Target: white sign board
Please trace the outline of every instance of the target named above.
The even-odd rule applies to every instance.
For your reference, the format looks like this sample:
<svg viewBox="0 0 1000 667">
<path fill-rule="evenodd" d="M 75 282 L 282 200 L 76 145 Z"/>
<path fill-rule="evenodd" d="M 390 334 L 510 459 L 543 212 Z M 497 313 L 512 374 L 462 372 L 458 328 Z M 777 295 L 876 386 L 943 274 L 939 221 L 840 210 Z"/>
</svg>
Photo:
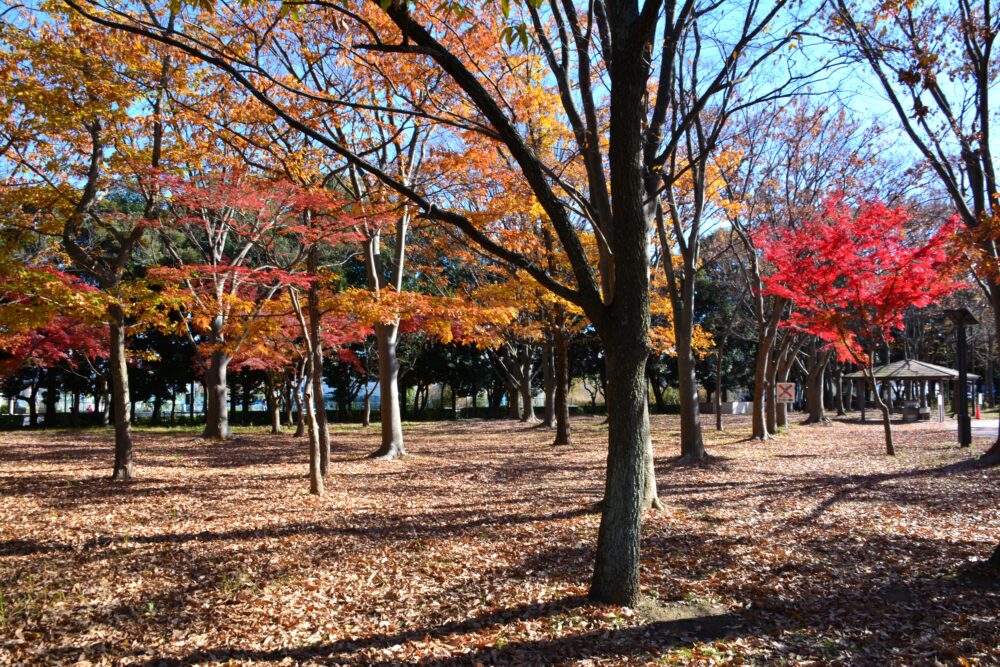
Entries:
<svg viewBox="0 0 1000 667">
<path fill-rule="evenodd" d="M 778 403 L 793 403 L 795 400 L 795 383 L 776 383 L 776 399 Z"/>
</svg>

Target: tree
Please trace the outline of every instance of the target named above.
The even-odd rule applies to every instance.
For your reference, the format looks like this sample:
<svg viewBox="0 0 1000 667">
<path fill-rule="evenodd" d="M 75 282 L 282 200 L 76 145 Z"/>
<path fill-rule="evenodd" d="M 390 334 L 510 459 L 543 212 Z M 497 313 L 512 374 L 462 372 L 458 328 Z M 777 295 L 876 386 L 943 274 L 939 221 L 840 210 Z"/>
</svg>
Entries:
<svg viewBox="0 0 1000 667">
<path fill-rule="evenodd" d="M 463 209 L 460 201 L 438 196 L 432 188 L 409 185 L 342 143 L 324 122 L 327 114 L 302 113 L 286 99 L 293 96 L 328 101 L 331 110 L 358 102 L 329 97 L 319 88 L 286 85 L 288 75 L 269 55 L 281 50 L 280 39 L 294 38 L 296 31 L 267 30 L 253 49 L 208 36 L 215 46 L 207 50 L 204 32 L 245 11 L 236 6 L 212 6 L 212 13 L 167 26 L 156 12 L 94 0 L 62 0 L 81 15 L 97 23 L 166 44 L 225 72 L 283 121 L 383 183 L 408 201 L 421 216 L 463 233 L 481 249 L 528 272 L 541 285 L 582 309 L 604 342 L 608 365 L 609 401 L 608 469 L 591 596 L 598 601 L 635 605 L 639 600 L 640 528 L 649 436 L 644 371 L 649 352 L 649 232 L 665 180 L 673 180 L 677 149 L 710 101 L 786 49 L 810 15 L 785 17 L 789 0 L 746 4 L 736 19 L 727 5 L 626 0 L 602 1 L 585 13 L 569 2 L 547 5 L 487 4 L 475 10 L 447 5 L 434 12 L 400 1 L 359 3 L 355 11 L 325 2 L 303 2 L 297 7 L 332 40 L 329 49 L 316 51 L 337 58 L 347 42 L 356 51 L 392 56 L 447 75 L 447 91 L 460 101 L 434 122 L 451 133 L 458 148 L 466 131 L 484 136 L 507 157 L 508 172 L 529 188 L 571 269 L 571 281 L 560 280 L 504 236 L 503 230 Z M 533 149 L 533 142 L 509 98 L 525 92 L 519 81 L 545 82 L 559 100 L 561 117 L 570 137 L 567 149 L 558 153 L 578 167 L 579 183 Z M 706 65 L 682 112 L 675 102 L 675 84 L 689 54 L 702 47 Z M 261 5 L 245 12 L 270 12 L 269 26 L 287 13 Z M 533 76 L 507 77 L 512 59 L 520 73 L 540 62 Z M 587 228 L 599 243 L 590 254 L 580 236 Z M 544 54 L 541 62 L 526 51 L 532 39 Z M 404 102 L 401 112 L 427 114 Z M 736 27 L 731 31 L 713 31 L 720 22 Z M 715 32 L 705 43 L 700 35 Z"/>
<path fill-rule="evenodd" d="M 1000 31 L 1000 16 L 990 2 L 955 0 L 933 3 L 884 1 L 865 9 L 848 0 L 836 0 L 832 23 L 844 49 L 869 66 L 904 132 L 946 192 L 963 224 L 969 229 L 975 242 L 978 272 L 991 301 L 995 327 L 1000 341 L 1000 273 L 996 269 L 1000 256 L 997 231 L 1000 226 L 1000 187 L 994 162 L 991 129 L 995 119 L 994 95 L 998 53 L 995 44 Z M 991 464 L 1000 464 L 1000 434 L 995 444 L 982 457 Z"/>
<path fill-rule="evenodd" d="M 110 372 L 115 433 L 114 480 L 129 480 L 134 475 L 126 349 L 129 299 L 125 293 L 134 254 L 152 222 L 151 216 L 157 194 L 149 176 L 163 167 L 171 149 L 165 113 L 176 61 L 156 48 L 139 49 L 123 34 L 104 31 L 52 7 L 45 21 L 35 21 L 27 11 L 6 16 L 0 52 L 0 85 L 13 94 L 5 97 L 0 126 L 4 180 L 3 209 L 16 213 L 5 222 L 58 238 L 74 270 L 105 292 L 105 317 L 108 323 Z"/>
<path fill-rule="evenodd" d="M 879 395 L 873 371 L 876 351 L 886 344 L 903 325 L 907 309 L 925 307 L 954 290 L 958 256 L 955 250 L 955 219 L 929 237 L 907 229 L 908 216 L 904 208 L 891 209 L 880 203 L 864 203 L 854 210 L 840 197 L 827 200 L 823 210 L 794 229 L 765 230 L 757 236 L 763 259 L 772 269 L 764 279 L 764 291 L 788 300 L 794 307 L 784 326 L 812 334 L 827 342 L 840 358 L 862 366 L 883 417 L 886 453 L 894 454 L 889 408 Z"/>
</svg>

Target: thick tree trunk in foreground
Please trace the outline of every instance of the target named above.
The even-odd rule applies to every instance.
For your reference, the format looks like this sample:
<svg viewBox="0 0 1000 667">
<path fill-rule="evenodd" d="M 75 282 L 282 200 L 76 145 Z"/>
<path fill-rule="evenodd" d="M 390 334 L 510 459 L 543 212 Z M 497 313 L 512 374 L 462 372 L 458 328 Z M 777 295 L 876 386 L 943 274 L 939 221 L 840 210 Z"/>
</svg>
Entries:
<svg viewBox="0 0 1000 667">
<path fill-rule="evenodd" d="M 648 453 L 649 437 L 644 375 L 645 357 L 621 344 L 608 351 L 608 381 L 609 447 L 605 490 L 595 567 L 590 593 L 591 597 L 599 601 L 632 606 L 638 602 L 640 596 L 639 573 L 640 529 L 642 509 L 647 492 L 647 472 L 651 461 Z"/>
<path fill-rule="evenodd" d="M 556 433 L 553 445 L 565 445 L 571 443 L 569 413 L 569 376 L 568 349 L 565 332 L 559 326 L 554 335 L 554 357 L 555 367 L 554 378 L 555 382 L 554 411 L 556 426 Z"/>
<path fill-rule="evenodd" d="M 603 511 L 600 523 L 593 576 L 589 596 L 596 601 L 635 607 L 641 600 L 639 573 L 642 514 L 650 437 L 645 369 L 649 353 L 649 246 L 650 212 L 645 205 L 647 198 L 642 160 L 643 99 L 647 93 L 648 62 L 639 51 L 630 52 L 629 36 L 619 34 L 612 43 L 610 110 L 610 184 L 615 203 L 612 213 L 614 271 L 606 276 L 605 291 L 613 284 L 613 300 L 592 316 L 606 352 L 608 380 L 608 452 Z M 613 16 L 625 26 L 623 16 Z M 613 11 L 623 11 L 620 4 Z"/>
<path fill-rule="evenodd" d="M 205 379 L 206 403 L 206 423 L 202 434 L 202 438 L 223 440 L 229 437 L 229 402 L 227 377 L 228 365 L 232 358 L 226 353 L 217 349 L 211 356 Z"/>
<path fill-rule="evenodd" d="M 108 320 L 110 335 L 110 354 L 111 402 L 114 420 L 115 444 L 115 454 L 112 480 L 125 481 L 133 478 L 133 444 L 131 435 L 130 404 L 126 349 L 125 315 L 119 306 L 113 305 L 108 307 Z"/>
<path fill-rule="evenodd" d="M 375 333 L 379 356 L 379 378 L 381 393 L 380 419 L 381 423 L 381 446 L 370 456 L 382 459 L 394 459 L 406 454 L 400 408 L 399 385 L 399 363 L 397 355 L 398 325 L 376 325 Z"/>
</svg>

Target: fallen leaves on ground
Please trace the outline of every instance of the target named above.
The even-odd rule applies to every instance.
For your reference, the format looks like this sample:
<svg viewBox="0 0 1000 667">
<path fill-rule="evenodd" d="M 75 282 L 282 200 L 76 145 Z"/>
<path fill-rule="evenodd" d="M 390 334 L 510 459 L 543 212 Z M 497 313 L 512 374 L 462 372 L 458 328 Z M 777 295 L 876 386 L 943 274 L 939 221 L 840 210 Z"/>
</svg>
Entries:
<svg viewBox="0 0 1000 667">
<path fill-rule="evenodd" d="M 409 458 L 388 463 L 363 458 L 377 444 L 377 428 L 337 427 L 327 496 L 307 495 L 306 441 L 247 429 L 225 444 L 203 442 L 191 430 L 137 432 L 137 481 L 125 484 L 109 482 L 111 435 L 105 431 L 8 433 L 0 439 L 0 663 L 102 665 L 280 664 L 427 665 L 795 664 L 800 665 L 1000 664 L 1000 584 L 980 563 L 1000 537 L 1000 472 L 970 465 L 976 450 L 959 450 L 939 424 L 901 425 L 896 431 L 899 457 L 881 455 L 881 425 L 842 421 L 826 426 L 798 426 L 767 443 L 749 442 L 743 417 L 722 434 L 705 428 L 711 463 L 676 465 L 677 418 L 653 417 L 662 512 L 649 512 L 644 527 L 642 582 L 651 601 L 638 610 L 595 605 L 585 599 L 600 516 L 591 511 L 602 495 L 606 429 L 597 418 L 574 418 L 574 445 L 552 448 L 550 432 L 507 421 L 470 421 L 408 425 Z"/>
</svg>

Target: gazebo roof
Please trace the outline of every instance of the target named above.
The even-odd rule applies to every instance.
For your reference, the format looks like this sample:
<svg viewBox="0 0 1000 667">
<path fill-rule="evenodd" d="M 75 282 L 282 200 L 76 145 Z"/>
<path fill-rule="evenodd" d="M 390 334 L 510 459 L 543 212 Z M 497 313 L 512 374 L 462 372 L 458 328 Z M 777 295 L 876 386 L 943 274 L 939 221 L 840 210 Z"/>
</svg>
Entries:
<svg viewBox="0 0 1000 667">
<path fill-rule="evenodd" d="M 876 379 L 897 380 L 935 380 L 956 379 L 959 371 L 930 363 L 914 360 L 902 360 L 873 368 Z M 843 376 L 847 378 L 865 378 L 864 371 L 857 371 Z M 967 376 L 976 380 L 979 376 L 971 373 Z"/>
</svg>

